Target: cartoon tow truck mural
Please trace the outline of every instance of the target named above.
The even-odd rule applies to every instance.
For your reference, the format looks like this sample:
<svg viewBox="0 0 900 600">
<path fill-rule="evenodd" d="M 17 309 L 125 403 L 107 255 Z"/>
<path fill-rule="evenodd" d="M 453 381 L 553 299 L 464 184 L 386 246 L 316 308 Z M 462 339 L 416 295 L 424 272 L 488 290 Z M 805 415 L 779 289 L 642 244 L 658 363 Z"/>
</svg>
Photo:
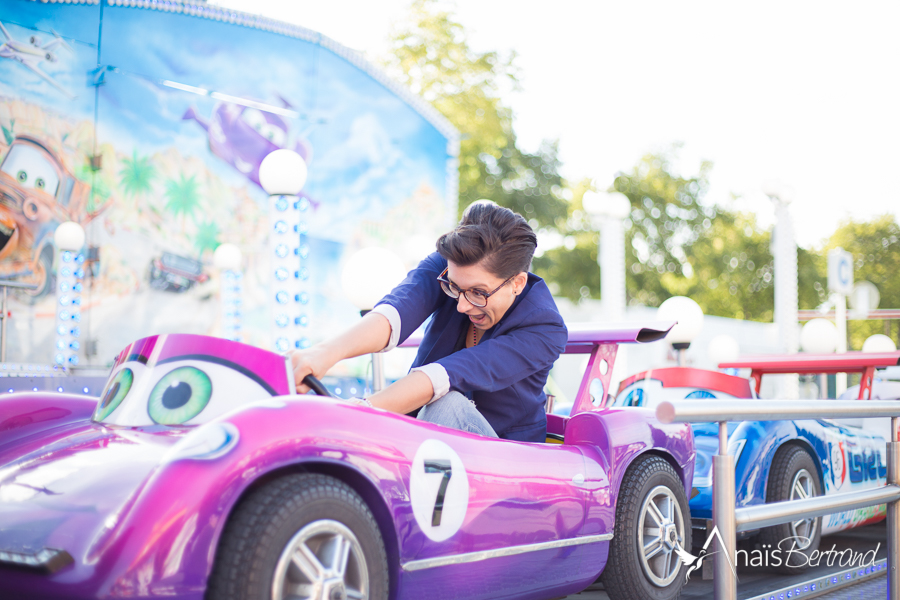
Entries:
<svg viewBox="0 0 900 600">
<path fill-rule="evenodd" d="M 37 289 L 27 292 L 29 298 L 35 300 L 47 294 L 52 288 L 52 269 L 55 250 L 53 235 L 59 223 L 72 220 L 85 226 L 101 211 L 88 212 L 91 188 L 88 184 L 79 180 L 66 167 L 58 155 L 38 138 L 20 134 L 13 141 L 0 166 L 0 279 L 13 279 L 37 285 Z"/>
</svg>

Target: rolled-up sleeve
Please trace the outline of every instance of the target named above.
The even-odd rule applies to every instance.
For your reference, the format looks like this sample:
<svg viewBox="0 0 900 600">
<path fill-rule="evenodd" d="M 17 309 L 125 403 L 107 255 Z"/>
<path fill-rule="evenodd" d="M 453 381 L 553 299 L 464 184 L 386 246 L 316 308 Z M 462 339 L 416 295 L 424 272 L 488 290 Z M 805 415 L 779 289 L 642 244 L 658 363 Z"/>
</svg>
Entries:
<svg viewBox="0 0 900 600">
<path fill-rule="evenodd" d="M 440 306 L 441 301 L 447 298 L 436 279 L 446 266 L 446 261 L 436 252 L 427 257 L 408 273 L 405 279 L 380 301 L 373 310 L 387 317 L 392 327 L 391 341 L 386 351 L 405 341 Z M 382 306 L 390 306 L 397 315 L 397 326 L 391 319 L 388 313 L 392 311 Z"/>
<path fill-rule="evenodd" d="M 391 328 L 391 334 L 387 346 L 378 352 L 387 352 L 394 349 L 398 345 L 402 324 L 400 315 L 396 308 L 389 304 L 380 304 L 371 311 L 375 313 L 380 314 L 388 320 Z"/>
<path fill-rule="evenodd" d="M 433 387 L 433 397 L 426 403 L 428 404 L 447 394 L 450 390 L 450 383 L 449 376 L 445 368 L 440 363 L 432 363 L 411 369 L 411 371 L 421 371 L 430 379 Z"/>
</svg>

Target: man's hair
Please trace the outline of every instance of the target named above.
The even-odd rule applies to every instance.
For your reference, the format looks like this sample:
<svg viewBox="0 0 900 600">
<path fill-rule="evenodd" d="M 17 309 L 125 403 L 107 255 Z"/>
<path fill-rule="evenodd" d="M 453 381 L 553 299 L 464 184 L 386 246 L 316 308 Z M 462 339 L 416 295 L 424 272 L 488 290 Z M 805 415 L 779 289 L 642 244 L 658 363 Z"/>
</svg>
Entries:
<svg viewBox="0 0 900 600">
<path fill-rule="evenodd" d="M 468 266 L 480 263 L 492 274 L 502 279 L 506 279 L 521 272 L 529 270 L 537 242 L 536 235 L 525 219 L 520 215 L 489 200 L 480 200 L 468 206 L 456 228 L 437 239 L 436 247 L 441 256 L 459 266 Z"/>
</svg>

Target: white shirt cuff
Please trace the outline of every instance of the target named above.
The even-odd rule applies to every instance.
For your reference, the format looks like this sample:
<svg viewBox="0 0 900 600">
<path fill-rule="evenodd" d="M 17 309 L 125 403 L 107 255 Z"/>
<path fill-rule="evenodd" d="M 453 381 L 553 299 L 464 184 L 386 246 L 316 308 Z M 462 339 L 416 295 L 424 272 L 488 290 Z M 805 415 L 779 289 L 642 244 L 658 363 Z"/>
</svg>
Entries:
<svg viewBox="0 0 900 600">
<path fill-rule="evenodd" d="M 372 312 L 380 314 L 388 320 L 391 328 L 391 332 L 388 345 L 379 352 L 387 352 L 394 349 L 398 345 L 401 329 L 401 319 L 399 313 L 396 308 L 389 304 L 381 304 L 372 309 Z"/>
<path fill-rule="evenodd" d="M 428 404 L 449 393 L 450 389 L 449 375 L 444 367 L 438 363 L 432 363 L 411 369 L 411 371 L 421 371 L 430 379 L 434 390 L 434 394 L 427 404 Z"/>
</svg>

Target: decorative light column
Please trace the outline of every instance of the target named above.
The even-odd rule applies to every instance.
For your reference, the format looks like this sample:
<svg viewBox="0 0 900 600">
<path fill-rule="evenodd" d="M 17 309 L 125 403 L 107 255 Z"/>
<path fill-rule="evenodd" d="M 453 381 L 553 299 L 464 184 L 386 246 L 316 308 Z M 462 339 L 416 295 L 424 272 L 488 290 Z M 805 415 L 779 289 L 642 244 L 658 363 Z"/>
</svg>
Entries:
<svg viewBox="0 0 900 600">
<path fill-rule="evenodd" d="M 54 364 L 67 368 L 78 364 L 78 353 L 80 349 L 80 328 L 82 295 L 83 287 L 81 281 L 84 276 L 83 264 L 85 259 L 82 251 L 85 241 L 85 232 L 80 224 L 69 221 L 59 225 L 54 235 L 54 242 L 57 248 L 56 339 L 54 358 Z"/>
<path fill-rule="evenodd" d="M 774 309 L 779 338 L 782 342 L 785 353 L 792 354 L 797 352 L 799 343 L 797 246 L 795 240 L 791 216 L 788 208 L 790 201 L 774 192 L 766 192 L 774 206 L 777 220 L 772 239 L 772 253 L 774 257 L 775 285 L 775 298 Z M 783 375 L 779 396 L 788 399 L 795 399 L 799 397 L 799 379 L 797 374 Z"/>
<path fill-rule="evenodd" d="M 801 329 L 799 338 L 800 346 L 804 352 L 812 354 L 830 354 L 835 352 L 838 342 L 838 330 L 830 320 L 823 318 L 816 318 L 807 322 Z M 827 375 L 821 373 L 818 377 L 819 381 L 819 392 L 818 397 L 823 399 L 828 397 L 828 380 Z"/>
<path fill-rule="evenodd" d="M 309 254 L 307 239 L 308 225 L 303 216 L 309 208 L 309 200 L 298 196 L 307 178 L 307 167 L 301 156 L 292 150 L 280 149 L 268 154 L 260 165 L 259 174 L 261 185 L 269 195 L 269 244 L 271 263 L 269 302 L 273 345 L 278 352 L 286 352 L 293 349 L 309 347 L 311 341 L 304 333 L 310 321 L 305 311 L 311 295 L 304 289 L 310 273 L 306 264 Z"/>
<path fill-rule="evenodd" d="M 240 250 L 235 244 L 225 243 L 218 246 L 214 253 L 214 266 L 220 270 L 220 297 L 222 332 L 223 338 L 235 341 L 242 342 L 242 328 L 243 290 L 242 255 Z"/>
<path fill-rule="evenodd" d="M 631 209 L 630 200 L 623 194 L 616 192 L 603 194 L 588 190 L 583 196 L 582 203 L 585 210 L 599 227 L 600 231 L 598 258 L 601 274 L 601 297 L 603 305 L 604 319 L 615 322 L 624 321 L 626 300 L 625 246 L 623 220 L 629 216 Z"/>
<path fill-rule="evenodd" d="M 375 247 L 368 247 L 358 251 L 348 258 L 343 268 L 341 277 L 343 290 L 350 301 L 359 309 L 362 316 L 372 310 L 378 301 L 391 291 L 406 275 L 405 267 L 397 255 L 386 249 Z M 384 386 L 383 354 L 379 353 L 372 353 L 373 375 L 372 391 L 380 391 Z"/>
<path fill-rule="evenodd" d="M 666 339 L 677 353 L 678 366 L 686 366 L 685 352 L 702 329 L 704 317 L 701 307 L 691 298 L 680 296 L 673 296 L 664 301 L 659 307 L 657 313 L 657 319 L 661 321 L 678 321 L 666 337 Z"/>
</svg>

